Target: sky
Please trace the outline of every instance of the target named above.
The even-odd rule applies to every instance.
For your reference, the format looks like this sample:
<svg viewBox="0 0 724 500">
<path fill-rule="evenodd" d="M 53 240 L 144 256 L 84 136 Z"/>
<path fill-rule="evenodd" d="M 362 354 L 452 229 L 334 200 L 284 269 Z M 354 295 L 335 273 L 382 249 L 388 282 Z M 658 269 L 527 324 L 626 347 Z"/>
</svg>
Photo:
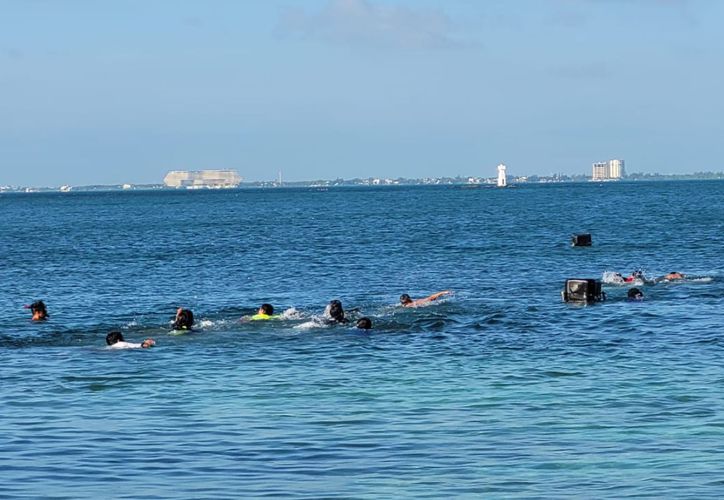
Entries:
<svg viewBox="0 0 724 500">
<path fill-rule="evenodd" d="M 168 170 L 235 169 L 248 181 L 276 179 L 280 170 L 285 180 L 385 177 L 495 176 L 497 163 L 504 162 L 512 175 L 589 174 L 593 162 L 621 157 L 628 172 L 684 173 L 723 170 L 724 90 L 724 1 L 707 0 L 117 0 L 0 0 L 0 185 L 39 186 L 160 183 Z"/>
</svg>

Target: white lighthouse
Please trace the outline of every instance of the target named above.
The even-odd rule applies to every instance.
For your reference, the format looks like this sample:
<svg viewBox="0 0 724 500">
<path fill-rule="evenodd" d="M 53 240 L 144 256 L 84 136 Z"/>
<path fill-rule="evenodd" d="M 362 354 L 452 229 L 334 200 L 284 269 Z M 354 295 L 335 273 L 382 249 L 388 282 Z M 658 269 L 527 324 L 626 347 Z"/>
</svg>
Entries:
<svg viewBox="0 0 724 500">
<path fill-rule="evenodd" d="M 501 163 L 497 166 L 498 171 L 497 186 L 500 187 L 507 187 L 506 165 Z"/>
</svg>

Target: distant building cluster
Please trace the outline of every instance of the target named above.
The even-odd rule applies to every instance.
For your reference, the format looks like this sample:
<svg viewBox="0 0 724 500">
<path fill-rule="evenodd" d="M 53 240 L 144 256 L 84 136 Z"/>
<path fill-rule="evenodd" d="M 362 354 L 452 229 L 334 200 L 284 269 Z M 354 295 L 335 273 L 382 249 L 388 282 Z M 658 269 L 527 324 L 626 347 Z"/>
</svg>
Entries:
<svg viewBox="0 0 724 500">
<path fill-rule="evenodd" d="M 618 180 L 625 177 L 625 170 L 624 161 L 619 159 L 614 159 L 606 161 L 594 163 L 592 167 L 592 181 Z"/>
<path fill-rule="evenodd" d="M 236 170 L 203 170 L 201 171 L 172 171 L 168 172 L 164 179 L 164 183 L 167 187 L 178 188 L 196 189 L 203 188 L 233 188 L 238 186 L 243 181 Z"/>
</svg>

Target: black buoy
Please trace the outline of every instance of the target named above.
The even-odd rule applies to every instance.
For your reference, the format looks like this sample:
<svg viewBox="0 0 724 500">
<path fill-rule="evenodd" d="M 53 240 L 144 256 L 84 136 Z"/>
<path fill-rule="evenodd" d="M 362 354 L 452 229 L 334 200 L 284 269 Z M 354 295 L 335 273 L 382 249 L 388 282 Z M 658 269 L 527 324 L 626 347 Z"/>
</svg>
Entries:
<svg viewBox="0 0 724 500">
<path fill-rule="evenodd" d="M 601 281 L 594 279 L 566 279 L 562 294 L 563 302 L 574 302 L 591 303 L 605 300 L 605 294 L 601 288 Z"/>
<path fill-rule="evenodd" d="M 582 234 L 573 234 L 571 242 L 572 246 L 591 246 L 592 242 L 591 233 L 584 233 Z"/>
</svg>

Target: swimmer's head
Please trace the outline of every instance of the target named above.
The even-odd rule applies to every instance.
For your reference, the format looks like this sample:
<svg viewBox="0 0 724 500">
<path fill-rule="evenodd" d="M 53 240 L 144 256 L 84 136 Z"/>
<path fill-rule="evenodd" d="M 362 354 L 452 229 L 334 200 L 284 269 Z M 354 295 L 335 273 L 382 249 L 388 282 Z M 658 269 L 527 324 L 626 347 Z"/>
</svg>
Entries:
<svg viewBox="0 0 724 500">
<path fill-rule="evenodd" d="M 630 300 L 643 300 L 644 296 L 641 290 L 637 288 L 633 288 L 629 289 L 627 293 L 627 298 Z"/>
<path fill-rule="evenodd" d="M 404 305 L 412 302 L 410 295 L 405 293 L 400 296 L 400 303 Z"/>
<path fill-rule="evenodd" d="M 340 322 L 345 322 L 344 312 L 341 301 L 335 299 L 331 301 L 327 307 L 326 313 L 334 320 Z"/>
<path fill-rule="evenodd" d="M 27 306 L 24 308 L 30 309 L 33 315 L 32 320 L 46 320 L 49 316 L 47 312 L 46 306 L 42 300 L 38 300 Z"/>
<path fill-rule="evenodd" d="M 274 309 L 272 305 L 267 303 L 265 303 L 260 306 L 259 312 L 262 314 L 269 315 L 269 316 L 273 315 Z"/>
<path fill-rule="evenodd" d="M 367 330 L 372 328 L 372 323 L 370 319 L 366 317 L 361 317 L 363 318 L 358 319 L 356 325 L 358 329 L 363 329 Z"/>
<path fill-rule="evenodd" d="M 193 314 L 191 310 L 187 309 L 180 308 L 177 312 L 175 321 L 173 325 L 173 329 L 178 330 L 185 329 L 189 329 L 193 326 L 194 322 Z"/>
<path fill-rule="evenodd" d="M 123 342 L 124 338 L 121 332 L 117 331 L 113 331 L 106 335 L 106 342 L 108 346 L 113 345 L 119 342 Z"/>
</svg>

